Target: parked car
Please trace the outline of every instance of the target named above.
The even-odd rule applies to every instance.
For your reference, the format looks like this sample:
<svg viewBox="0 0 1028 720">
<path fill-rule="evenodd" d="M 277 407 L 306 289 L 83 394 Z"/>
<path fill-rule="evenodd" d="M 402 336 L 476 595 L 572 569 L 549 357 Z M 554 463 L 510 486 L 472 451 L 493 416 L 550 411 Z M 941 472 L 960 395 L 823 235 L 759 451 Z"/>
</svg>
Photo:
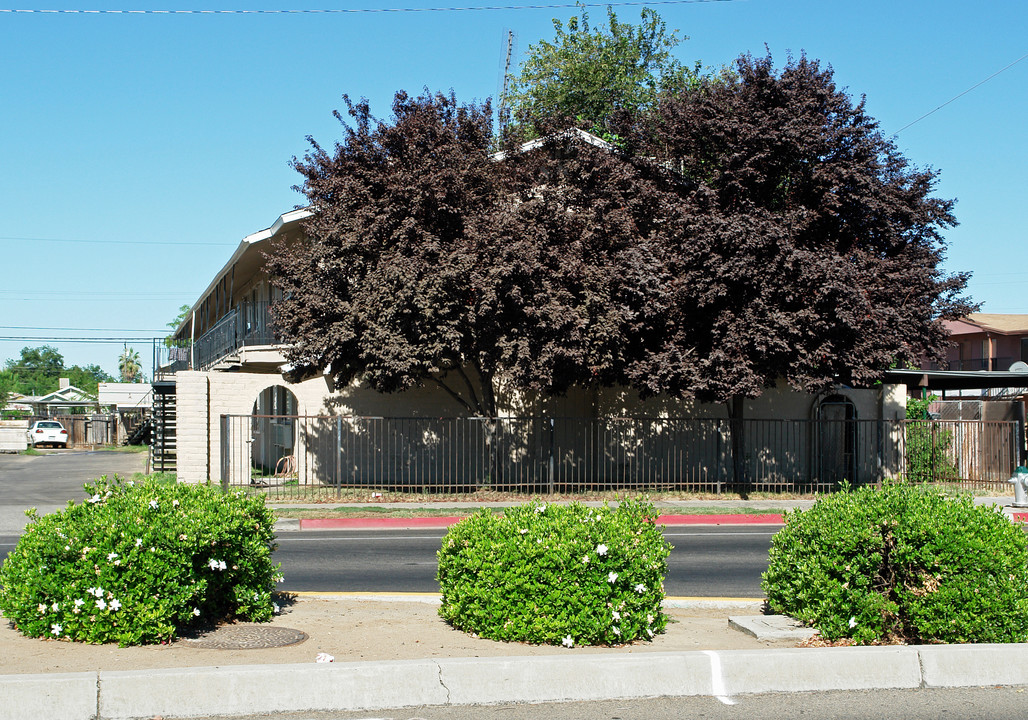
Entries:
<svg viewBox="0 0 1028 720">
<path fill-rule="evenodd" d="M 60 422 L 51 420 L 40 420 L 32 423 L 28 430 L 27 437 L 29 447 L 35 447 L 45 444 L 53 446 L 67 447 L 68 443 L 68 432 Z"/>
</svg>

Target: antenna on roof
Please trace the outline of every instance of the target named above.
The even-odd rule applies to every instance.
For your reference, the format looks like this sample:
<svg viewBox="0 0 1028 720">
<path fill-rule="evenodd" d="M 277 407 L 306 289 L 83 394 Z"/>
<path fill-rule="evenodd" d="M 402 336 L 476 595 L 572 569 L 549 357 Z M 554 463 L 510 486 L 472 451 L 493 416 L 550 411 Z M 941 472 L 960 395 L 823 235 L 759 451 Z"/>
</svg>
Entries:
<svg viewBox="0 0 1028 720">
<path fill-rule="evenodd" d="M 503 43 L 504 51 L 504 60 L 498 98 L 498 114 L 499 136 L 504 136 L 508 120 L 508 95 L 510 80 L 510 68 L 517 51 L 517 37 L 513 30 L 505 28 L 505 35 Z"/>
</svg>

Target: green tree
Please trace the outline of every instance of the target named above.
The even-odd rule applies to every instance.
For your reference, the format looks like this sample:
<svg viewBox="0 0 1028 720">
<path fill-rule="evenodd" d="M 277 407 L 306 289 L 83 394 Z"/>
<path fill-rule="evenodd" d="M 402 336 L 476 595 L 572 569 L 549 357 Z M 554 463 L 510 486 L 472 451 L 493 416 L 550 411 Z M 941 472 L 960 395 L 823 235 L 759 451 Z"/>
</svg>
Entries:
<svg viewBox="0 0 1028 720">
<path fill-rule="evenodd" d="M 94 364 L 90 364 L 83 367 L 77 365 L 66 369 L 62 376 L 67 377 L 72 385 L 96 397 L 98 394 L 98 384 L 108 382 L 113 382 L 116 380 L 98 365 Z"/>
<path fill-rule="evenodd" d="M 173 332 L 164 338 L 164 342 L 165 346 L 170 348 L 179 345 L 187 344 L 189 341 L 179 341 L 175 339 L 174 333 L 178 328 L 190 315 L 192 309 L 190 305 L 182 304 L 179 309 L 179 314 L 171 321 L 166 324 Z"/>
<path fill-rule="evenodd" d="M 11 391 L 27 395 L 42 395 L 58 389 L 59 379 L 64 373 L 64 358 L 54 347 L 48 345 L 32 348 L 27 346 L 21 350 L 19 360 L 6 360 L 4 373 Z"/>
<path fill-rule="evenodd" d="M 4 410 L 11 398 L 12 392 L 10 385 L 10 380 L 2 373 L 0 373 L 0 414 Z"/>
<path fill-rule="evenodd" d="M 518 75 L 512 79 L 509 101 L 511 116 L 522 134 L 537 136 L 574 123 L 610 140 L 610 119 L 616 111 L 633 112 L 653 105 L 661 94 L 697 85 L 701 67 L 698 61 L 692 68 L 683 65 L 670 54 L 686 37 L 679 38 L 678 31 L 668 31 L 665 23 L 656 12 L 648 8 L 641 10 L 640 25 L 619 22 L 612 8 L 608 8 L 607 27 L 591 27 L 586 9 L 581 7 L 579 16 L 570 18 L 566 25 L 554 18 L 555 39 L 532 45 Z"/>
<path fill-rule="evenodd" d="M 139 353 L 133 349 L 125 346 L 123 352 L 119 358 L 119 372 L 121 382 L 131 383 L 142 381 Z"/>
</svg>

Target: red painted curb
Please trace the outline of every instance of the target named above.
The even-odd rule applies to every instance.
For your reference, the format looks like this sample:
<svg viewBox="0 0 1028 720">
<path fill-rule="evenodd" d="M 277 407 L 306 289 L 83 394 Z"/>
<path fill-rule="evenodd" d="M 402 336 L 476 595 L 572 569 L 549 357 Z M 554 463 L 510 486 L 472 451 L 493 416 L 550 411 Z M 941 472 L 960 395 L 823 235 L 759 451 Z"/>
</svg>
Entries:
<svg viewBox="0 0 1028 720">
<path fill-rule="evenodd" d="M 743 514 L 717 514 L 713 515 L 660 515 L 657 522 L 666 525 L 738 525 L 761 524 L 783 524 L 783 515 L 777 514 L 748 515 Z"/>
<path fill-rule="evenodd" d="M 300 530 L 327 529 L 393 529 L 416 528 L 447 528 L 464 518 L 447 516 L 443 517 L 379 518 L 322 518 L 300 519 Z M 738 525 L 761 524 L 783 524 L 783 516 L 779 514 L 749 515 L 740 514 L 719 514 L 715 515 L 660 515 L 657 523 L 671 526 L 684 525 Z"/>
</svg>

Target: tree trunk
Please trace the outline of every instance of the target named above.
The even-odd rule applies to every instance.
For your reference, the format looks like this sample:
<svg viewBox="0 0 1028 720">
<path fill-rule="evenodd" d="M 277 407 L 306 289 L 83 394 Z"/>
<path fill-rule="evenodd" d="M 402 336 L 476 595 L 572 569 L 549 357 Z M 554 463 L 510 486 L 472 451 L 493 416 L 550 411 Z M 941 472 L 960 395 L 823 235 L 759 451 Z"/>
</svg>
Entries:
<svg viewBox="0 0 1028 720">
<path fill-rule="evenodd" d="M 748 497 L 750 485 L 746 471 L 744 459 L 745 445 L 745 435 L 743 417 L 745 397 L 741 395 L 734 395 L 727 404 L 729 418 L 729 430 L 730 434 L 733 472 L 733 483 L 737 492 L 744 497 Z"/>
<path fill-rule="evenodd" d="M 479 482 L 478 487 L 490 486 L 496 488 L 502 484 L 503 469 L 500 454 L 502 427 L 497 416 L 496 400 L 493 382 L 493 374 L 484 370 L 482 366 L 476 362 L 475 368 L 479 378 L 481 389 L 481 407 L 485 418 L 484 422 L 487 460 L 488 468 L 488 483 Z"/>
</svg>

